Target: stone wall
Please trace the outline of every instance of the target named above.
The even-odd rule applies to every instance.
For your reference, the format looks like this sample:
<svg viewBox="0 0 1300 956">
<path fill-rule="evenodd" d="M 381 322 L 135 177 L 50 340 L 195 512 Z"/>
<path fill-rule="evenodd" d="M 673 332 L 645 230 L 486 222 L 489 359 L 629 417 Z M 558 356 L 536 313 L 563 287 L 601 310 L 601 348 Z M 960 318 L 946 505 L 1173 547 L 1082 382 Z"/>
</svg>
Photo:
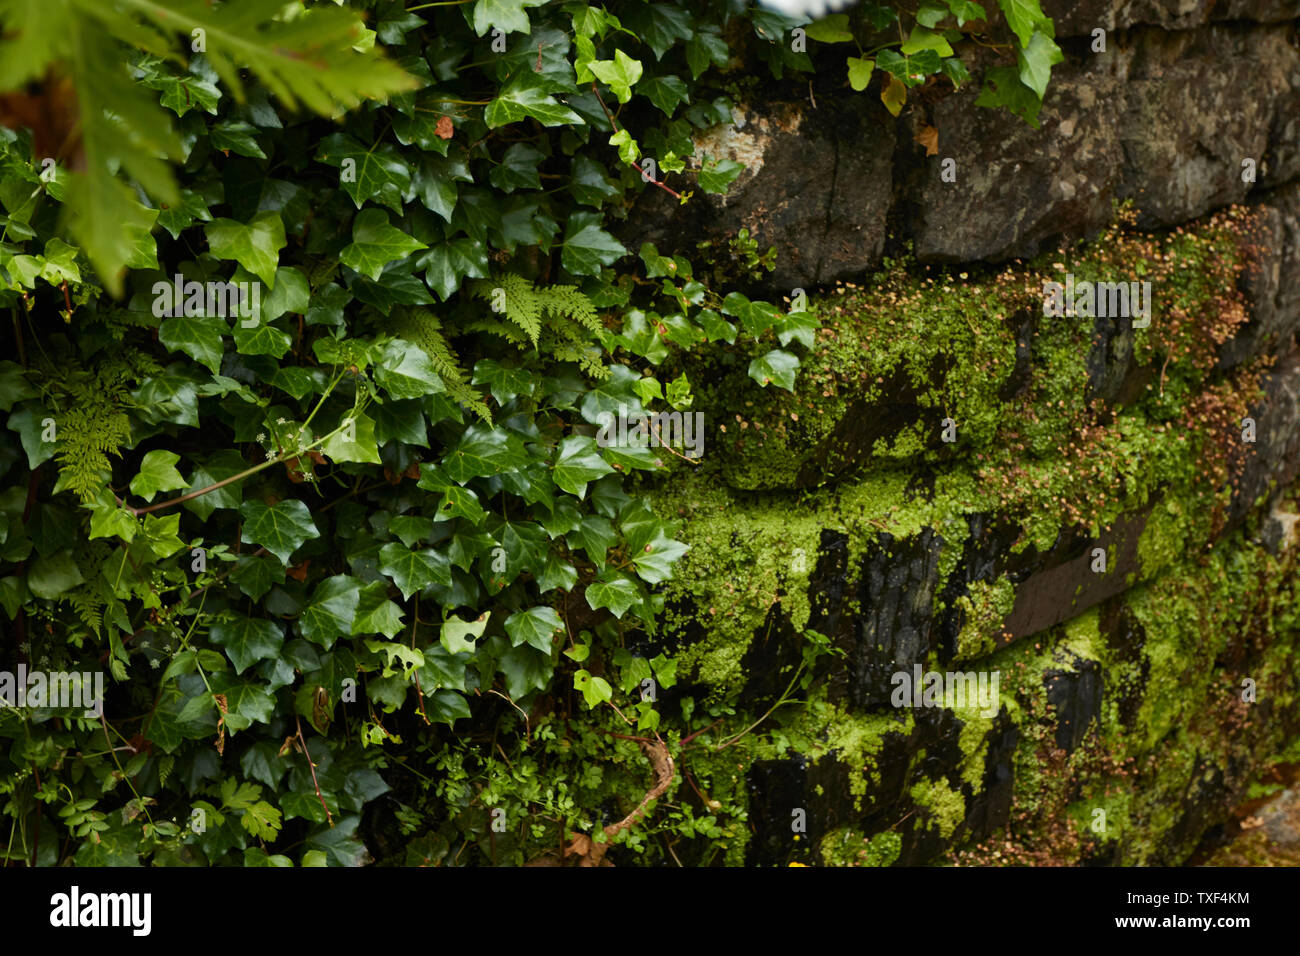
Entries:
<svg viewBox="0 0 1300 956">
<path fill-rule="evenodd" d="M 685 232 L 650 190 L 624 241 L 654 241 L 666 250 L 745 228 L 779 253 L 773 288 L 809 290 L 824 322 L 793 394 L 758 389 L 729 362 L 687 368 L 709 422 L 703 467 L 680 466 L 652 492 L 658 509 L 679 519 L 691 549 L 666 592 L 667 626 L 658 643 L 679 655 L 682 682 L 665 694 L 668 709 L 687 699 L 737 708 L 757 725 L 722 756 L 690 757 L 699 783 L 743 768 L 749 797 L 751 862 L 893 863 L 966 862 L 1176 864 L 1185 861 L 1243 795 L 1255 768 L 1300 731 L 1300 608 L 1295 595 L 1300 499 L 1300 76 L 1296 3 L 1086 0 L 1046 4 L 1068 58 L 1054 74 L 1037 130 L 1004 113 L 974 107 L 975 89 L 918 101 L 894 121 L 873 98 L 820 87 L 744 103 L 735 125 L 706 133 L 707 147 L 749 165 L 728 197 L 700 201 Z M 1151 320 L 1043 316 L 1041 284 L 1068 273 L 1090 281 L 1151 281 Z M 1000 675 L 994 706 L 897 706 L 894 675 L 922 671 Z M 927 157 L 913 138 L 921 123 L 939 130 L 939 154 Z M 1095 27 L 1107 30 L 1106 53 L 1090 50 Z M 940 178 L 942 159 L 956 159 L 956 183 Z"/>
</svg>

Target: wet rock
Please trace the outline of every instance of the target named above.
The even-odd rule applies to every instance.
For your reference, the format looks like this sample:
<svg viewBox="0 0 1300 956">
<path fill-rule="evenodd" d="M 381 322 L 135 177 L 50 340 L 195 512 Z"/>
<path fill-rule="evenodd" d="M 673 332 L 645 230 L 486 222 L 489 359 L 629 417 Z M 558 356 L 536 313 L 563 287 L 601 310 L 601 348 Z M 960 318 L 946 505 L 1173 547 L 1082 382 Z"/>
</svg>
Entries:
<svg viewBox="0 0 1300 956">
<path fill-rule="evenodd" d="M 696 240 L 727 241 L 746 228 L 763 251 L 774 245 L 777 250 L 776 271 L 766 278 L 767 284 L 788 294 L 794 287 L 809 287 L 866 271 L 878 263 L 885 239 L 885 221 L 891 198 L 891 168 L 895 134 L 888 114 L 871 99 L 830 94 L 818 99 L 815 109 L 809 99 L 747 103 L 733 109 L 733 122 L 701 132 L 696 137 L 696 156 L 739 161 L 747 167 L 722 197 L 697 191 L 685 208 L 658 189 L 646 190 L 621 237 L 634 250 L 643 241 L 655 242 L 660 250 L 690 254 Z"/>
<path fill-rule="evenodd" d="M 1243 159 L 1258 161 L 1267 154 L 1279 107 L 1300 87 L 1300 54 L 1288 43 L 1285 29 L 1268 27 L 1244 32 L 1223 27 L 1212 27 L 1202 31 L 1166 35 L 1149 31 L 1136 35 L 1132 50 L 1116 57 L 1115 67 L 1125 75 L 1120 133 L 1124 156 L 1123 178 L 1117 196 L 1135 199 L 1143 228 L 1173 225 L 1243 198 L 1252 185 L 1243 181 Z"/>
<path fill-rule="evenodd" d="M 1100 716 L 1103 693 L 1103 682 L 1098 661 L 1075 658 L 1070 669 L 1053 669 L 1046 672 L 1044 678 L 1048 702 L 1055 712 L 1057 721 L 1055 736 L 1056 746 L 1070 753 L 1082 743 L 1091 728 L 1095 733 L 1094 723 Z"/>
<path fill-rule="evenodd" d="M 915 664 L 924 662 L 931 648 L 932 612 L 942 539 L 928 528 L 913 538 L 899 540 L 883 533 L 872 543 L 863 559 L 858 596 L 861 611 L 857 623 L 856 646 L 850 660 L 852 683 L 851 699 L 856 706 L 867 709 L 889 706 L 892 687 L 889 677 L 897 671 L 911 672 Z"/>
<path fill-rule="evenodd" d="M 932 123 L 940 134 L 940 153 L 926 161 L 929 173 L 907 199 L 917 215 L 908 219 L 918 258 L 924 261 L 957 262 L 985 259 L 997 261 L 1034 255 L 1046 242 L 1064 236 L 1081 237 L 1097 231 L 1112 218 L 1112 201 L 1120 184 L 1123 153 L 1115 131 L 1120 122 L 1123 84 L 1119 77 L 1071 64 L 1056 66 L 1037 130 L 1005 111 L 974 107 L 978 88 L 953 94 L 934 106 Z M 941 160 L 950 158 L 956 161 L 956 183 L 942 181 Z"/>
</svg>

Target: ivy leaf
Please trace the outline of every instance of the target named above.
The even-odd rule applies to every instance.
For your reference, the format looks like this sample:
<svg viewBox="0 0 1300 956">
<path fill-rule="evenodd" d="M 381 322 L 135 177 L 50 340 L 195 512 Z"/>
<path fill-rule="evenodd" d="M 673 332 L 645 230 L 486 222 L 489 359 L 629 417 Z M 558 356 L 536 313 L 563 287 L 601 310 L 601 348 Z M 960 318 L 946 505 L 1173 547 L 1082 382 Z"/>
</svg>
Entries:
<svg viewBox="0 0 1300 956">
<path fill-rule="evenodd" d="M 561 441 L 552 470 L 552 477 L 558 487 L 580 498 L 585 497 L 587 482 L 614 471 L 600 455 L 593 437 L 582 435 L 572 435 Z"/>
<path fill-rule="evenodd" d="M 426 549 L 414 551 L 397 542 L 389 542 L 380 551 L 380 570 L 391 578 L 401 591 L 405 600 L 432 584 L 447 586 L 451 584 L 450 564 L 446 555 L 433 549 Z"/>
<path fill-rule="evenodd" d="M 287 332 L 269 324 L 259 322 L 255 326 L 247 327 L 242 320 L 235 324 L 233 334 L 236 350 L 243 356 L 268 355 L 278 359 L 283 357 L 292 346 L 292 338 Z"/>
<path fill-rule="evenodd" d="M 375 422 L 365 413 L 356 413 L 349 416 L 345 421 L 351 420 L 351 430 L 346 429 L 338 430 L 320 444 L 320 451 L 332 460 L 338 462 L 366 462 L 378 464 L 381 460 L 375 435 Z"/>
<path fill-rule="evenodd" d="M 660 529 L 651 541 L 636 551 L 633 561 L 639 576 L 649 584 L 656 584 L 671 577 L 671 565 L 688 550 L 688 546 L 681 542 L 668 538 Z"/>
<path fill-rule="evenodd" d="M 705 193 L 721 194 L 725 193 L 730 185 L 746 168 L 743 164 L 732 160 L 725 160 L 710 162 L 707 158 L 699 173 L 699 186 Z"/>
<path fill-rule="evenodd" d="M 367 208 L 358 213 L 353 223 L 353 241 L 340 252 L 341 261 L 358 272 L 374 280 L 378 280 L 387 264 L 402 259 L 416 251 L 427 248 L 426 244 L 415 239 L 390 224 L 387 211 L 375 208 Z"/>
<path fill-rule="evenodd" d="M 598 208 L 605 202 L 619 194 L 619 188 L 608 179 L 602 166 L 584 154 L 575 155 L 571 168 L 572 174 L 569 188 L 575 200 L 580 203 Z"/>
<path fill-rule="evenodd" d="M 219 372 L 224 351 L 223 336 L 230 330 L 224 320 L 216 316 L 196 315 L 180 315 L 164 319 L 158 329 L 158 340 L 169 349 L 183 352 L 208 368 L 215 374 Z"/>
<path fill-rule="evenodd" d="M 824 43 L 853 42 L 854 36 L 848 26 L 849 19 L 848 14 L 832 14 L 805 26 L 805 32 L 808 38 Z"/>
<path fill-rule="evenodd" d="M 27 575 L 27 584 L 32 594 L 39 598 L 53 600 L 72 588 L 83 583 L 84 579 L 70 549 L 46 556 L 39 557 L 32 565 Z"/>
<path fill-rule="evenodd" d="M 255 601 L 260 601 L 273 585 L 284 583 L 286 576 L 285 565 L 268 556 L 240 555 L 235 571 L 231 575 L 231 580 L 238 584 L 240 589 L 246 596 Z"/>
<path fill-rule="evenodd" d="M 1007 22 L 1020 41 L 1021 47 L 1028 47 L 1035 29 L 1047 33 L 1048 38 L 1054 38 L 1054 28 L 1049 18 L 1045 16 L 1037 0 L 998 0 L 998 5 L 1006 16 Z"/>
<path fill-rule="evenodd" d="M 498 27 L 505 33 L 530 31 L 530 21 L 525 9 L 544 4 L 548 0 L 477 0 L 473 14 L 473 25 L 477 36 L 483 36 L 493 27 Z"/>
<path fill-rule="evenodd" d="M 263 619 L 254 619 L 239 615 L 224 619 L 213 624 L 209 632 L 209 639 L 215 644 L 224 648 L 238 674 L 261 661 L 274 658 L 280 653 L 284 640 L 282 629 L 271 621 Z"/>
<path fill-rule="evenodd" d="M 637 83 L 637 91 L 646 97 L 667 116 L 671 117 L 680 104 L 690 102 L 687 85 L 680 77 L 673 75 L 656 75 Z"/>
<path fill-rule="evenodd" d="M 193 469 L 185 493 L 208 487 L 246 470 L 248 466 L 238 452 L 228 449 L 211 456 Z M 240 507 L 242 499 L 241 483 L 235 482 L 183 502 L 183 506 L 204 521 L 218 508 L 233 509 Z"/>
<path fill-rule="evenodd" d="M 958 27 L 963 26 L 968 22 L 975 20 L 987 20 L 987 14 L 981 5 L 971 0 L 944 0 L 957 19 Z"/>
<path fill-rule="evenodd" d="M 928 0 L 921 4 L 916 13 L 916 20 L 921 26 L 932 28 L 949 15 L 950 11 L 945 5 Z"/>
<path fill-rule="evenodd" d="M 507 651 L 499 660 L 499 667 L 505 677 L 507 690 L 511 697 L 518 700 L 534 690 L 546 689 L 554 669 L 549 654 L 544 654 L 528 644 L 522 644 Z"/>
<path fill-rule="evenodd" d="M 749 377 L 764 387 L 770 382 L 788 391 L 793 391 L 796 373 L 800 365 L 799 359 L 792 354 L 779 349 L 775 349 L 750 362 L 748 370 Z"/>
<path fill-rule="evenodd" d="M 339 185 L 351 198 L 359 210 L 367 200 L 387 206 L 400 214 L 403 207 L 403 199 L 411 185 L 412 175 L 410 168 L 395 148 L 387 144 L 374 148 L 367 148 L 353 138 L 341 133 L 335 133 L 325 138 L 316 152 L 316 160 L 340 169 Z"/>
<path fill-rule="evenodd" d="M 586 588 L 585 594 L 588 605 L 595 611 L 607 607 L 616 618 L 621 618 L 626 611 L 643 600 L 640 590 L 634 581 L 624 575 L 616 575 L 608 579 L 592 581 Z"/>
<path fill-rule="evenodd" d="M 241 541 L 262 546 L 281 560 L 283 564 L 288 565 L 293 552 L 308 539 L 320 537 L 320 533 L 313 522 L 305 503 L 296 499 L 286 499 L 270 507 L 260 500 L 247 501 L 239 508 L 244 520 L 241 536 Z"/>
<path fill-rule="evenodd" d="M 1035 31 L 1028 45 L 1022 50 L 1017 52 L 1020 80 L 1037 94 L 1040 100 L 1045 94 L 1051 71 L 1052 65 L 1062 62 L 1064 58 L 1063 52 L 1055 42 L 1041 31 Z"/>
<path fill-rule="evenodd" d="M 228 121 L 212 125 L 210 132 L 210 141 L 213 148 L 257 159 L 266 159 L 266 155 L 255 138 L 258 129 L 250 123 L 239 121 Z"/>
<path fill-rule="evenodd" d="M 304 638 L 329 651 L 336 638 L 352 633 L 361 593 L 361 584 L 357 579 L 348 575 L 336 575 L 322 581 L 314 590 L 311 601 L 303 610 L 299 619 L 299 629 Z"/>
<path fill-rule="evenodd" d="M 1038 115 L 1042 105 L 1042 99 L 1020 80 L 1017 69 L 1009 66 L 991 67 L 985 73 L 983 88 L 975 101 L 976 106 L 992 108 L 1005 107 L 1035 128 L 1039 127 Z"/>
<path fill-rule="evenodd" d="M 600 227 L 603 220 L 599 213 L 587 210 L 578 210 L 569 217 L 560 260 L 564 268 L 574 275 L 598 275 L 602 266 L 607 266 L 628 253 L 627 249 L 611 235 Z"/>
<path fill-rule="evenodd" d="M 280 251 L 286 244 L 284 227 L 279 212 L 261 212 L 246 224 L 230 219 L 220 218 L 204 225 L 204 230 L 210 251 L 220 259 L 232 259 L 257 276 L 270 288 L 274 286 Z"/>
<path fill-rule="evenodd" d="M 693 79 L 697 79 L 712 65 L 722 67 L 727 64 L 730 53 L 727 43 L 718 35 L 700 30 L 696 32 L 686 43 L 686 58 L 692 72 Z"/>
<path fill-rule="evenodd" d="M 486 612 L 473 622 L 467 622 L 454 615 L 448 618 L 441 627 L 440 638 L 441 645 L 450 654 L 459 654 L 463 652 L 473 653 L 476 647 L 475 641 L 483 635 L 491 612 Z M 475 640 L 467 640 L 470 636 Z"/>
<path fill-rule="evenodd" d="M 388 598 L 388 586 L 383 580 L 370 582 L 361 589 L 351 627 L 351 633 L 356 636 L 375 634 L 380 634 L 391 639 L 402 630 L 404 613 L 400 607 Z"/>
<path fill-rule="evenodd" d="M 174 466 L 181 459 L 178 454 L 163 450 L 154 450 L 147 453 L 142 461 L 139 473 L 132 478 L 129 486 L 132 493 L 144 497 L 146 501 L 152 501 L 158 492 L 186 488 L 188 483 Z"/>
<path fill-rule="evenodd" d="M 488 256 L 486 246 L 480 241 L 467 237 L 460 237 L 434 246 L 419 261 L 419 268 L 427 268 L 426 282 L 445 301 L 458 291 L 464 278 L 486 278 L 488 274 Z"/>
<path fill-rule="evenodd" d="M 906 100 L 906 84 L 897 77 L 891 74 L 887 83 L 881 94 L 882 102 L 893 116 L 898 116 Z M 890 51 L 880 51 L 884 53 Z"/>
<path fill-rule="evenodd" d="M 524 644 L 528 644 L 549 655 L 552 647 L 554 633 L 565 629 L 562 620 L 553 608 L 548 606 L 539 606 L 528 610 L 515 612 L 506 619 L 504 627 L 514 647 Z"/>
<path fill-rule="evenodd" d="M 631 88 L 642 76 L 643 68 L 640 61 L 627 56 L 622 50 L 616 50 L 614 60 L 595 60 L 587 65 L 593 75 L 610 87 L 620 103 L 627 103 L 631 97 Z"/>
<path fill-rule="evenodd" d="M 518 189 L 541 189 L 538 166 L 545 158 L 543 153 L 530 145 L 522 143 L 515 143 L 507 149 L 500 163 L 492 168 L 488 177 L 494 187 L 506 193 L 511 193 Z"/>
<path fill-rule="evenodd" d="M 581 116 L 546 92 L 543 81 L 534 72 L 525 70 L 517 74 L 486 107 L 483 118 L 490 130 L 531 117 L 546 126 L 582 123 Z"/>
<path fill-rule="evenodd" d="M 475 477 L 484 477 L 518 469 L 527 464 L 528 458 L 520 439 L 501 428 L 491 428 L 477 423 L 467 428 L 456 445 L 443 461 L 442 466 L 448 477 L 461 485 Z"/>
<path fill-rule="evenodd" d="M 918 53 L 924 50 L 932 50 L 942 57 L 953 56 L 953 51 L 950 45 L 943 35 L 927 29 L 923 26 L 915 26 L 906 40 L 899 48 L 903 54 L 910 55 Z"/>
<path fill-rule="evenodd" d="M 613 689 L 607 681 L 600 677 L 591 675 L 586 669 L 576 671 L 574 675 L 574 688 L 581 691 L 589 708 L 594 708 L 612 699 Z"/>
<path fill-rule="evenodd" d="M 395 399 L 419 398 L 446 390 L 425 351 L 400 338 L 386 342 L 374 367 L 375 381 Z"/>
<path fill-rule="evenodd" d="M 875 65 L 873 60 L 868 58 L 848 57 L 846 59 L 850 84 L 853 90 L 859 92 L 866 89 Z"/>
</svg>

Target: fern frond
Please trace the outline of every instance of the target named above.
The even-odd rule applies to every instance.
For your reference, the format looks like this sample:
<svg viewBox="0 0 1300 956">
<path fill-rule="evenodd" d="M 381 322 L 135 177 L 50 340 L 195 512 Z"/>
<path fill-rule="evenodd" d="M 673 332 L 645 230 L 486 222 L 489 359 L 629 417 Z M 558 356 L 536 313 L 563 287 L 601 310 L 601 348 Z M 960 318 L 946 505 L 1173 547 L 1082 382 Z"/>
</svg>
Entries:
<svg viewBox="0 0 1300 956">
<path fill-rule="evenodd" d="M 435 315 L 419 310 L 408 309 L 397 311 L 390 316 L 388 324 L 389 330 L 416 345 L 426 354 L 453 400 L 463 405 L 488 424 L 492 424 L 491 413 L 481 396 L 469 383 L 469 376 L 461 366 L 455 352 L 440 331 L 441 325 Z"/>
<path fill-rule="evenodd" d="M 575 286 L 567 285 L 559 285 L 537 290 L 537 295 L 545 311 L 554 318 L 567 318 L 573 320 L 594 334 L 599 334 L 603 327 L 599 321 L 598 314 L 590 299 Z"/>
</svg>

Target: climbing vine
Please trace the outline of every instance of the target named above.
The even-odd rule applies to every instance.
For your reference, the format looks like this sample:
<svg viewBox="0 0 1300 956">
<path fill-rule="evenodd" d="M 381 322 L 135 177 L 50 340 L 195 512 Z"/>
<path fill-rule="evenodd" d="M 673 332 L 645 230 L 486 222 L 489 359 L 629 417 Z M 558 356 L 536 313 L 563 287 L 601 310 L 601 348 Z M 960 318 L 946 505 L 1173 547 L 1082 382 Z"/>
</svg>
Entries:
<svg viewBox="0 0 1300 956">
<path fill-rule="evenodd" d="M 906 34 L 898 8 L 873 4 L 812 24 L 741 3 L 480 1 L 447 4 L 53 0 L 38 5 L 6 0 L 0 6 L 0 307 L 6 311 L 0 378 L 0 612 L 4 671 L 107 673 L 99 714 L 51 700 L 0 710 L 0 839 L 10 865 L 455 863 L 604 858 L 606 841 L 634 853 L 673 853 L 658 837 L 707 835 L 726 854 L 743 844 L 741 787 L 719 781 L 700 818 L 685 804 L 647 813 L 651 801 L 697 780 L 680 754 L 726 710 L 682 702 L 670 728 L 646 688 L 672 688 L 676 661 L 651 646 L 665 583 L 686 547 L 637 491 L 659 474 L 694 464 L 673 441 L 609 444 L 596 439 L 609 418 L 689 409 L 691 390 L 680 357 L 714 349 L 747 370 L 755 388 L 792 389 L 818 317 L 755 298 L 744 278 L 772 265 L 747 237 L 701 262 L 620 241 L 642 192 L 662 189 L 679 201 L 726 191 L 743 167 L 695 152 L 694 133 L 729 119 L 738 76 L 762 61 L 776 80 L 833 61 L 832 44 L 860 43 L 846 82 L 863 90 L 874 62 L 893 113 L 918 84 L 969 78 L 956 48 L 985 16 L 977 3 L 923 4 Z M 1009 15 L 1030 96 L 1041 98 L 1052 29 L 1042 14 Z"/>
</svg>

